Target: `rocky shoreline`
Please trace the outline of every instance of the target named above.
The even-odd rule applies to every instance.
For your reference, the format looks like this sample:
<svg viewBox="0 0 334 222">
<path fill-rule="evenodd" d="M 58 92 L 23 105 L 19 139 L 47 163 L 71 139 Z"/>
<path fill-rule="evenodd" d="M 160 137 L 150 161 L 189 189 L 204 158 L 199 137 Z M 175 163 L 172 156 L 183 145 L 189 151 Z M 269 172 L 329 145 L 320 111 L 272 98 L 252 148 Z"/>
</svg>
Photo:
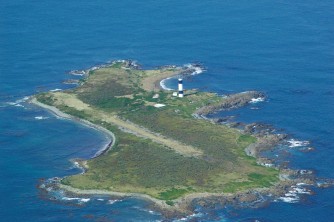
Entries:
<svg viewBox="0 0 334 222">
<path fill-rule="evenodd" d="M 223 205 L 231 205 L 236 208 L 241 207 L 261 207 L 278 200 L 286 202 L 298 202 L 301 196 L 314 194 L 312 187 L 324 188 L 334 185 L 334 180 L 317 178 L 314 170 L 297 170 L 289 169 L 287 164 L 279 163 L 274 159 L 263 157 L 261 154 L 266 151 L 274 152 L 277 146 L 287 144 L 290 135 L 282 133 L 276 133 L 276 129 L 267 124 L 257 123 L 246 124 L 241 122 L 234 122 L 234 116 L 230 116 L 219 118 L 209 118 L 209 116 L 218 112 L 239 108 L 247 105 L 255 101 L 263 101 L 266 97 L 264 93 L 255 91 L 249 91 L 245 92 L 226 96 L 226 100 L 219 104 L 198 109 L 193 117 L 204 119 L 210 121 L 214 124 L 223 124 L 236 129 L 240 130 L 244 133 L 249 134 L 257 138 L 257 142 L 252 144 L 245 148 L 245 153 L 257 159 L 257 164 L 273 168 L 280 169 L 279 182 L 268 188 L 251 189 L 244 192 L 240 192 L 230 195 L 214 195 L 203 198 L 194 198 L 191 202 L 189 206 L 194 206 L 199 205 L 208 208 L 214 207 L 218 204 Z M 306 151 L 312 151 L 315 149 L 311 147 Z"/>
<path fill-rule="evenodd" d="M 218 204 L 223 206 L 244 207 L 256 208 L 264 206 L 275 200 L 282 198 L 289 198 L 286 200 L 296 198 L 300 195 L 309 195 L 313 194 L 309 186 L 314 186 L 314 173 L 307 171 L 301 171 L 285 170 L 280 176 L 280 182 L 269 188 L 264 188 L 252 189 L 245 191 L 232 194 L 226 193 L 198 193 L 190 194 L 175 200 L 173 206 L 168 205 L 165 201 L 156 199 L 144 194 L 115 192 L 106 190 L 84 190 L 75 188 L 61 184 L 61 178 L 53 178 L 46 183 L 44 181 L 39 187 L 46 196 L 48 192 L 60 191 L 64 193 L 64 196 L 71 198 L 89 198 L 95 195 L 106 195 L 113 199 L 117 200 L 130 197 L 142 199 L 151 203 L 150 208 L 162 213 L 165 217 L 170 219 L 175 218 L 180 218 L 192 214 L 197 206 L 200 206 L 208 209 L 213 208 Z"/>
<path fill-rule="evenodd" d="M 82 190 L 67 186 L 60 183 L 60 179 L 55 178 L 55 182 L 39 187 L 42 189 L 52 189 L 56 190 L 59 189 L 65 191 L 67 195 L 76 197 L 81 196 L 100 194 L 110 195 L 118 198 L 129 197 L 134 197 L 144 199 L 150 201 L 153 208 L 163 213 L 167 218 L 180 217 L 192 213 L 196 206 L 213 207 L 217 204 L 225 205 L 259 207 L 276 199 L 283 198 L 287 198 L 281 200 L 288 200 L 299 195 L 312 193 L 308 186 L 319 186 L 314 172 L 309 170 L 293 170 L 286 168 L 286 166 L 275 165 L 274 160 L 263 157 L 261 157 L 261 153 L 275 148 L 279 144 L 285 141 L 288 135 L 283 134 L 275 134 L 274 129 L 267 125 L 254 123 L 250 124 L 237 123 L 230 120 L 233 118 L 221 118 L 211 119 L 206 117 L 217 112 L 243 107 L 255 100 L 262 100 L 266 97 L 264 93 L 255 91 L 247 91 L 249 92 L 240 93 L 227 96 L 225 100 L 219 104 L 205 107 L 199 108 L 194 115 L 197 118 L 204 118 L 216 124 L 225 124 L 243 131 L 244 133 L 253 135 L 258 139 L 257 143 L 252 144 L 245 149 L 247 155 L 257 158 L 258 164 L 269 167 L 275 167 L 281 169 L 280 181 L 269 188 L 253 189 L 233 194 L 223 193 L 197 193 L 184 196 L 174 201 L 175 205 L 171 206 L 160 200 L 156 199 L 144 194 L 128 193 L 123 193 L 99 190 Z M 102 132 L 108 136 L 110 141 L 107 145 L 91 158 L 95 158 L 108 152 L 114 144 L 116 139 L 113 133 L 101 127 L 84 120 L 81 120 L 64 113 L 54 107 L 39 103 L 34 97 L 29 102 L 46 109 L 58 116 L 77 121 Z M 96 66 L 84 71 L 80 70 L 71 71 L 70 74 L 75 75 L 88 75 L 90 71 L 116 64 L 111 63 L 99 66 Z M 126 68 L 132 68 L 139 69 L 140 65 L 130 60 L 118 60 L 121 61 L 128 61 Z M 82 169 L 88 169 L 84 161 L 76 160 Z M 333 181 L 327 181 L 321 184 L 323 187 L 333 184 Z"/>
<path fill-rule="evenodd" d="M 205 116 L 216 113 L 220 111 L 224 111 L 237 108 L 242 107 L 246 105 L 254 100 L 264 100 L 265 96 L 265 94 L 261 92 L 255 91 L 246 91 L 248 92 L 244 92 L 230 95 L 226 96 L 224 100 L 220 103 L 213 105 L 205 106 L 198 109 L 195 113 L 197 115 L 201 116 Z"/>
</svg>

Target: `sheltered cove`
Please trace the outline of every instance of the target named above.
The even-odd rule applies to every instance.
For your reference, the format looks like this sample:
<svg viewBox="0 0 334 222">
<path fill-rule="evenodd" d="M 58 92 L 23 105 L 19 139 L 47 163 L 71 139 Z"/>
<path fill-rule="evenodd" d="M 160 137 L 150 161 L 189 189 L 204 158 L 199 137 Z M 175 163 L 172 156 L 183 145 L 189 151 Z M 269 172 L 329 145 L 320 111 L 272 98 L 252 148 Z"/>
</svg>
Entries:
<svg viewBox="0 0 334 222">
<path fill-rule="evenodd" d="M 214 94 L 189 90 L 182 99 L 174 98 L 167 92 L 160 89 L 160 80 L 182 73 L 192 73 L 191 68 L 168 66 L 153 70 L 142 70 L 135 64 L 130 61 L 116 61 L 110 64 L 83 71 L 73 72 L 87 75 L 77 88 L 68 91 L 43 93 L 32 98 L 31 102 L 49 110 L 60 116 L 77 120 L 107 134 L 112 141 L 93 159 L 80 162 L 87 172 L 83 174 L 64 178 L 56 185 L 72 193 L 85 195 L 96 194 L 109 194 L 115 196 L 132 196 L 151 200 L 159 207 L 172 214 L 188 212 L 192 210 L 193 201 L 229 203 L 251 201 L 260 193 L 270 193 L 278 196 L 283 194 L 290 185 L 302 182 L 313 183 L 312 177 L 289 179 L 292 175 L 299 175 L 296 171 L 274 169 L 261 166 L 255 158 L 259 151 L 270 148 L 281 139 L 271 135 L 266 135 L 260 138 L 220 124 L 220 120 L 208 120 L 204 116 L 219 111 L 244 106 L 254 98 L 263 97 L 262 93 L 253 91 L 231 95 L 225 99 Z M 155 103 L 164 103 L 167 107 L 155 108 Z M 159 93 L 159 98 L 152 98 L 155 93 Z"/>
</svg>

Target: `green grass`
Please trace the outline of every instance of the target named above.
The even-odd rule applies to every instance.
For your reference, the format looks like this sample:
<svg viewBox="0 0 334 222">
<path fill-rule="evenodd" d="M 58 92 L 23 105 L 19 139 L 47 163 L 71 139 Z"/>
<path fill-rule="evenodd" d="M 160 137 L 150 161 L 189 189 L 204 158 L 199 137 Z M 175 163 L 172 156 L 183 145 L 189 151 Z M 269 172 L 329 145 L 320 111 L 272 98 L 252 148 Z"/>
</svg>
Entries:
<svg viewBox="0 0 334 222">
<path fill-rule="evenodd" d="M 123 192 L 134 192 L 147 194 L 158 199 L 165 200 L 167 204 L 174 205 L 173 200 L 190 193 L 197 192 L 210 192 L 214 193 L 227 192 L 233 193 L 237 191 L 260 187 L 268 187 L 278 180 L 278 170 L 257 166 L 255 158 L 248 157 L 243 150 L 250 144 L 256 142 L 256 138 L 250 135 L 242 134 L 238 131 L 222 125 L 217 125 L 205 120 L 194 119 L 191 114 L 198 108 L 207 105 L 219 103 L 224 99 L 213 94 L 200 92 L 190 92 L 185 98 L 181 99 L 171 97 L 170 93 L 160 91 L 158 100 L 151 97 L 157 92 L 147 92 L 140 88 L 140 78 L 145 75 L 144 71 L 119 69 L 121 64 L 117 63 L 111 67 L 95 70 L 86 80 L 82 86 L 66 92 L 75 94 L 78 98 L 92 107 L 125 118 L 154 132 L 192 146 L 203 151 L 203 156 L 198 158 L 192 157 L 186 157 L 150 140 L 139 137 L 122 131 L 116 126 L 98 119 L 93 115 L 69 106 L 62 105 L 49 93 L 40 94 L 36 97 L 40 102 L 54 106 L 71 115 L 87 120 L 104 127 L 113 132 L 117 138 L 116 143 L 111 151 L 104 155 L 88 161 L 89 169 L 85 174 L 70 176 L 62 180 L 63 184 L 82 189 L 99 189 Z M 149 104 L 162 103 L 168 106 L 158 109 Z"/>
<path fill-rule="evenodd" d="M 123 66 L 123 62 L 116 62 L 110 67 L 114 68 L 119 69 Z"/>
<path fill-rule="evenodd" d="M 159 193 L 159 199 L 168 200 L 173 200 L 178 198 L 179 197 L 180 197 L 189 192 L 189 190 L 185 189 L 177 189 L 173 187 L 173 188 L 170 189 L 166 191 Z"/>
<path fill-rule="evenodd" d="M 91 116 L 83 111 L 79 110 L 78 110 L 74 108 L 66 106 L 58 106 L 59 109 L 68 114 L 82 119 L 89 119 L 90 117 Z"/>
<path fill-rule="evenodd" d="M 238 142 L 241 143 L 245 143 L 249 144 L 250 143 L 254 143 L 256 142 L 256 138 L 250 135 L 246 134 L 244 135 L 240 135 L 238 139 Z"/>
<path fill-rule="evenodd" d="M 245 182 L 229 182 L 226 184 L 225 185 L 222 189 L 223 192 L 228 193 L 234 193 L 238 191 L 247 189 L 252 188 L 251 184 L 253 184 L 249 181 Z"/>
<path fill-rule="evenodd" d="M 233 193 L 237 191 L 241 191 L 247 189 L 262 187 L 269 187 L 273 185 L 273 183 L 277 182 L 278 171 L 274 170 L 271 171 L 270 169 L 268 170 L 272 172 L 268 174 L 262 174 L 253 172 L 249 174 L 248 175 L 248 179 L 247 181 L 239 182 L 230 182 L 226 184 L 223 188 L 223 191 L 229 193 Z"/>
<path fill-rule="evenodd" d="M 153 109 L 149 110 L 146 106 L 142 110 L 135 113 L 129 113 L 125 115 L 125 117 L 136 123 L 144 126 L 154 131 L 196 147 L 202 150 L 213 159 L 221 161 L 237 161 L 237 157 L 241 152 L 244 153 L 244 148 L 250 143 L 240 142 L 237 139 L 241 134 L 237 131 L 224 126 L 216 125 L 204 120 L 197 120 L 190 117 L 187 118 L 174 112 L 176 110 L 168 109 L 161 110 Z M 252 137 L 248 139 L 252 142 L 256 139 Z M 235 147 L 234 150 L 230 148 Z"/>
<path fill-rule="evenodd" d="M 228 182 L 234 179 L 227 175 L 231 172 L 225 169 L 224 164 L 217 163 L 194 158 L 186 158 L 151 141 L 128 134 L 121 131 L 115 126 L 97 121 L 94 122 L 99 124 L 114 132 L 117 138 L 117 143 L 111 152 L 96 159 L 88 161 L 90 168 L 86 174 L 82 175 L 76 175 L 68 178 L 62 183 L 83 189 L 104 189 L 122 192 L 133 192 L 146 193 L 159 199 L 168 200 L 173 200 L 185 194 L 198 191 L 205 192 L 217 192 L 221 191 L 228 192 L 233 192 L 249 188 L 268 186 L 271 185 L 266 181 L 275 181 L 277 178 L 277 171 L 265 171 L 265 168 L 259 166 L 253 167 L 253 172 L 249 174 L 240 170 L 241 177 L 252 180 L 242 183 Z M 256 172 L 263 172 L 263 175 L 253 174 Z M 188 187 L 186 188 L 174 188 L 177 187 Z"/>
<path fill-rule="evenodd" d="M 175 204 L 173 201 L 169 200 L 167 200 L 166 203 L 167 205 L 174 206 Z"/>
<path fill-rule="evenodd" d="M 53 95 L 51 95 L 47 93 L 41 93 L 37 95 L 36 96 L 37 101 L 38 101 L 47 105 L 52 105 L 54 104 L 54 100 L 52 96 Z"/>
</svg>

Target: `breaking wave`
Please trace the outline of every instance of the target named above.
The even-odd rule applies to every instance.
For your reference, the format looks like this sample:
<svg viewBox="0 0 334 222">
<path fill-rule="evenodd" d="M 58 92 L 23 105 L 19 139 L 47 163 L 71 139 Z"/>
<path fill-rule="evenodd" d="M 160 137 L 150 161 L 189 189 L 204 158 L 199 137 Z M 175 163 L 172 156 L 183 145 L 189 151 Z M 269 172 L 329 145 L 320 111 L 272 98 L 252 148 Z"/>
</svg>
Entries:
<svg viewBox="0 0 334 222">
<path fill-rule="evenodd" d="M 196 64 L 187 64 L 183 66 L 187 68 L 190 70 L 192 70 L 191 76 L 192 75 L 197 75 L 203 73 L 205 71 L 204 67 L 200 66 L 202 65 Z"/>
<path fill-rule="evenodd" d="M 84 198 L 72 197 L 62 197 L 62 200 L 67 201 L 78 201 L 80 203 L 86 203 L 90 201 L 92 199 L 88 198 Z"/>
<path fill-rule="evenodd" d="M 288 203 L 295 203 L 299 202 L 300 198 L 300 195 L 311 195 L 311 191 L 304 187 L 302 186 L 308 185 L 303 183 L 299 183 L 295 186 L 291 186 L 291 189 L 283 196 L 278 198 L 278 200 Z"/>
<path fill-rule="evenodd" d="M 25 97 L 24 97 L 13 102 L 7 102 L 5 103 L 6 105 L 0 107 L 14 106 L 17 107 L 25 107 L 25 106 L 21 104 L 25 102 L 30 98 L 27 96 Z"/>
<path fill-rule="evenodd" d="M 259 98 L 252 98 L 250 102 L 251 103 L 255 103 L 262 102 L 266 99 L 262 97 L 257 97 Z"/>
<path fill-rule="evenodd" d="M 289 145 L 290 148 L 299 147 L 301 147 L 309 145 L 311 143 L 308 141 L 301 141 L 293 139 L 291 139 L 287 141 Z"/>
<path fill-rule="evenodd" d="M 34 118 L 37 120 L 44 120 L 49 118 L 50 117 L 40 116 L 35 116 Z"/>
<path fill-rule="evenodd" d="M 57 88 L 56 89 L 48 90 L 51 92 L 55 92 L 63 90 L 61 89 Z"/>
</svg>

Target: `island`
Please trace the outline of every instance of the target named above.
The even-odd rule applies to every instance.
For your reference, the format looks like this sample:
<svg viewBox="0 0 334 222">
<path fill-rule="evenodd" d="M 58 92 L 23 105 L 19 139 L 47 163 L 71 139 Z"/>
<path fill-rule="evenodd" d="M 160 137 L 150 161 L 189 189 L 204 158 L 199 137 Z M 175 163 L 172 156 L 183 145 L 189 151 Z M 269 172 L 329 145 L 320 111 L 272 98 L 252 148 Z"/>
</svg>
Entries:
<svg viewBox="0 0 334 222">
<path fill-rule="evenodd" d="M 173 91 L 163 89 L 159 83 L 164 79 L 177 76 L 186 76 L 194 72 L 194 67 L 165 66 L 146 71 L 130 61 L 120 60 L 105 65 L 78 72 L 85 76 L 74 89 L 41 93 L 32 97 L 31 102 L 64 117 L 79 121 L 106 133 L 110 138 L 110 143 L 91 159 L 78 161 L 84 172 L 80 174 L 61 178 L 57 186 L 71 193 L 86 195 L 91 194 L 108 194 L 118 196 L 134 196 L 151 200 L 158 207 L 171 212 L 190 212 L 193 201 L 205 201 L 211 198 L 243 201 L 254 200 L 255 192 L 280 192 L 278 196 L 285 192 L 283 188 L 295 183 L 287 179 L 292 173 L 260 160 L 257 155 L 262 149 L 266 149 L 279 140 L 278 136 L 268 134 L 256 136 L 250 131 L 240 129 L 223 124 L 221 119 L 211 119 L 206 116 L 221 110 L 235 108 L 246 105 L 253 100 L 264 96 L 261 92 L 252 91 L 225 96 L 193 89 L 185 90 L 183 99 L 173 95 Z"/>
</svg>

